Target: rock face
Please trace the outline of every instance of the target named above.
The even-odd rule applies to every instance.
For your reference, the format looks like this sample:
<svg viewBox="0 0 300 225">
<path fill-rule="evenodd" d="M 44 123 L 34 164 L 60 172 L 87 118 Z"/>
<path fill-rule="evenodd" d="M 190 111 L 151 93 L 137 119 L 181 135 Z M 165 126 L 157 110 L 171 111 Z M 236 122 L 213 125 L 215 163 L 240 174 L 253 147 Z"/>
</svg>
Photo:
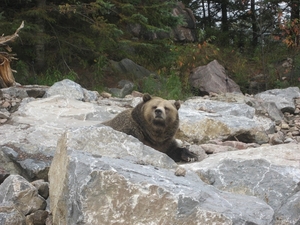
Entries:
<svg viewBox="0 0 300 225">
<path fill-rule="evenodd" d="M 183 16 L 185 23 L 186 24 L 177 27 L 173 29 L 172 34 L 173 32 L 173 38 L 177 41 L 193 42 L 196 41 L 196 20 L 191 9 L 185 7 L 183 3 L 179 2 L 178 2 L 176 7 L 173 10 L 173 15 L 176 16 Z"/>
<path fill-rule="evenodd" d="M 190 75 L 189 81 L 191 86 L 197 90 L 201 96 L 205 95 L 211 92 L 220 94 L 223 93 L 232 92 L 236 92 L 241 93 L 239 86 L 231 79 L 226 75 L 225 68 L 216 61 L 218 60 L 215 60 L 206 65 L 198 67 L 194 69 L 193 70 Z"/>
<path fill-rule="evenodd" d="M 288 144 L 286 145 L 281 145 L 276 148 L 270 147 L 264 147 L 216 154 L 198 163 L 183 165 L 184 169 L 192 170 L 196 172 L 201 179 L 221 190 L 239 194 L 255 196 L 263 200 L 274 209 L 277 224 L 297 224 L 300 220 L 300 206 L 295 206 L 295 202 L 287 201 L 287 199 L 292 199 L 300 203 L 299 194 L 300 170 L 300 144 Z M 294 208 L 289 212 L 286 210 Z"/>
<path fill-rule="evenodd" d="M 122 159 L 115 159 L 80 151 L 74 151 L 72 146 L 69 146 L 67 138 L 69 134 L 65 134 L 59 142 L 56 154 L 53 160 L 49 174 L 50 178 L 50 198 L 54 224 L 133 224 L 137 223 L 172 224 L 201 224 L 205 223 L 238 224 L 246 223 L 263 224 L 270 224 L 273 218 L 273 209 L 262 201 L 254 197 L 247 198 L 243 196 L 226 193 L 204 184 L 195 174 L 188 174 L 184 177 L 178 177 L 174 175 L 174 171 L 146 164 L 141 165 Z M 137 162 L 144 158 L 136 157 Z M 156 151 L 157 155 L 162 154 Z"/>
<path fill-rule="evenodd" d="M 133 137 L 113 130 L 100 124 L 129 107 L 134 107 L 141 101 L 141 97 L 105 98 L 83 89 L 80 85 L 65 80 L 44 90 L 49 93 L 42 98 L 29 97 L 30 89 L 35 87 L 22 87 L 23 93 L 20 87 L 0 90 L 0 112 L 4 112 L 6 120 L 0 124 L 0 224 L 52 224 L 52 215 L 54 224 L 96 224 L 100 221 L 104 224 L 234 224 L 300 224 L 299 204 L 300 200 L 299 178 L 300 105 L 299 89 L 294 88 L 270 91 L 275 97 L 273 101 L 264 99 L 258 95 L 254 97 L 233 93 L 191 98 L 182 103 L 179 113 L 181 124 L 177 137 L 181 143 L 191 151 L 199 155 L 199 162 L 181 165 L 176 163 L 164 154 L 144 145 Z M 290 110 L 280 109 L 276 96 L 284 96 Z M 73 96 L 49 94 L 57 88 L 58 93 L 71 92 Z M 89 99 L 85 93 L 91 93 Z M 286 93 L 293 92 L 291 97 Z"/>
</svg>

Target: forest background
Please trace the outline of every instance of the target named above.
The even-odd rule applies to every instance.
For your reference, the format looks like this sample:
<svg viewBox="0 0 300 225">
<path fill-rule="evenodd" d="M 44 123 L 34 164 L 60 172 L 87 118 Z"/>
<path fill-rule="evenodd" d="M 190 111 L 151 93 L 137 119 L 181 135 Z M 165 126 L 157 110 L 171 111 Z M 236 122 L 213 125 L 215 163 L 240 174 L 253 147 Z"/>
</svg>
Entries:
<svg viewBox="0 0 300 225">
<path fill-rule="evenodd" d="M 299 21 L 300 11 L 300 1 L 228 0 L 183 0 L 182 3 L 193 11 L 197 25 L 194 31 L 197 40 L 193 42 L 177 42 L 171 37 L 155 39 L 149 34 L 158 33 L 169 33 L 172 27 L 186 24 L 183 17 L 175 17 L 170 13 L 178 1 L 150 0 L 41 0 L 0 0 L 0 30 L 2 34 L 8 35 L 14 33 L 23 20 L 26 26 L 20 31 L 18 40 L 9 45 L 17 55 L 18 60 L 12 62 L 12 68 L 18 71 L 14 76 L 17 82 L 24 84 L 38 84 L 51 85 L 55 82 L 67 78 L 79 83 L 87 89 L 101 91 L 106 87 L 114 85 L 121 79 L 127 78 L 108 72 L 107 67 L 110 60 L 118 61 L 127 58 L 155 73 L 155 79 L 151 76 L 141 81 L 132 80 L 136 85 L 136 89 L 165 97 L 166 92 L 175 94 L 167 96 L 171 98 L 182 98 L 192 95 L 188 79 L 190 73 L 195 67 L 205 65 L 215 59 L 226 68 L 227 75 L 240 85 L 242 91 L 249 94 L 251 81 L 259 79 L 261 91 L 273 88 L 282 88 L 290 86 L 300 86 L 300 66 L 299 45 L 300 25 Z M 142 31 L 137 38 L 127 27 L 131 24 L 139 24 Z M 281 65 L 288 58 L 292 59 L 292 67 L 285 69 Z M 155 88 L 158 82 L 162 83 L 159 89 Z"/>
</svg>

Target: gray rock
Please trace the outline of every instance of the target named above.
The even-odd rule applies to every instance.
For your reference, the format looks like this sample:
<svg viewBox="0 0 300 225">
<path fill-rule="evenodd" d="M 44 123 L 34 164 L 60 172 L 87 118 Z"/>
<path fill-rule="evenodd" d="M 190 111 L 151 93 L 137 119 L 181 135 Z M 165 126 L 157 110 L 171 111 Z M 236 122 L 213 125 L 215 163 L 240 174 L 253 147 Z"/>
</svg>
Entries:
<svg viewBox="0 0 300 225">
<path fill-rule="evenodd" d="M 26 216 L 26 225 L 45 225 L 47 217 L 48 217 L 49 213 L 47 211 L 41 210 L 39 210 Z"/>
<path fill-rule="evenodd" d="M 10 175 L 0 186 L 0 204 L 7 202 L 12 202 L 17 209 L 24 215 L 26 215 L 36 211 L 42 209 L 42 210 L 46 208 L 46 201 L 42 197 L 38 195 L 37 189 L 26 180 L 22 177 L 18 175 Z"/>
<path fill-rule="evenodd" d="M 90 91 L 84 88 L 81 89 L 83 89 L 84 99 L 85 102 L 93 102 L 97 101 L 100 95 L 99 94 L 97 91 Z"/>
<path fill-rule="evenodd" d="M 68 149 L 73 150 L 78 150 L 91 153 L 92 154 L 116 158 L 120 158 L 128 160 L 133 162 L 138 163 L 155 166 L 155 167 L 170 168 L 174 168 L 178 165 L 174 161 L 165 154 L 151 148 L 147 146 L 142 143 L 137 139 L 132 136 L 116 131 L 109 127 L 102 125 L 98 126 L 94 126 L 78 128 L 74 129 L 70 129 L 64 133 L 58 143 L 58 147 L 61 147 L 62 144 L 67 146 Z"/>
<path fill-rule="evenodd" d="M 299 87 L 288 87 L 290 88 L 282 89 L 274 89 L 263 92 L 256 95 L 255 94 L 255 98 L 261 99 L 262 101 L 267 102 L 274 102 L 278 108 L 279 109 L 284 113 L 284 112 L 288 112 L 293 113 L 295 110 L 294 98 L 300 97 L 300 92 Z"/>
<path fill-rule="evenodd" d="M 12 202 L 6 202 L 4 203 L 0 203 L 0 224 L 3 225 L 25 225 L 25 216 L 17 209 L 15 207 Z"/>
<path fill-rule="evenodd" d="M 185 25 L 178 26 L 172 30 L 173 35 L 172 35 L 175 40 L 177 41 L 181 41 L 194 42 L 196 39 L 196 20 L 191 9 L 185 7 L 183 3 L 182 2 L 178 2 L 176 6 L 173 10 L 173 15 L 176 16 L 180 16 L 184 18 Z"/>
<path fill-rule="evenodd" d="M 10 113 L 5 109 L 0 109 L 0 119 L 8 119 L 10 117 Z"/>
<path fill-rule="evenodd" d="M 131 76 L 137 79 L 142 79 L 140 78 L 148 77 L 151 73 L 150 71 L 143 67 L 139 65 L 138 65 L 131 60 L 126 58 L 127 59 L 122 59 L 120 62 L 110 61 L 110 66 L 113 72 L 116 73 L 124 75 L 128 75 L 129 77 Z"/>
<path fill-rule="evenodd" d="M 229 103 L 217 101 L 211 101 L 205 100 L 199 97 L 188 100 L 184 102 L 179 110 L 180 124 L 180 129 L 183 133 L 183 135 L 178 137 L 179 139 L 183 139 L 189 142 L 200 143 L 204 143 L 210 140 L 218 138 L 222 140 L 238 140 L 247 143 L 267 143 L 269 139 L 266 133 L 271 132 L 275 129 L 275 123 L 271 119 L 255 116 L 255 109 L 243 103 Z"/>
<path fill-rule="evenodd" d="M 133 90 L 134 86 L 134 84 L 132 82 L 124 80 L 121 80 L 119 83 L 120 88 L 108 88 L 108 89 L 113 95 L 114 96 L 121 98 L 123 98 L 127 95 L 131 94 Z"/>
<path fill-rule="evenodd" d="M 109 105 L 104 104 L 100 105 L 79 101 L 56 95 L 51 97 L 37 100 L 25 98 L 22 102 L 17 112 L 13 113 L 10 124 L 5 124 L 1 126 L 0 132 L 0 136 L 5 138 L 0 138 L 0 146 L 10 146 L 10 151 L 5 151 L 4 154 L 1 148 L 0 155 L 5 154 L 5 167 L 9 169 L 7 172 L 14 174 L 20 174 L 30 180 L 35 179 L 47 179 L 47 170 L 48 170 L 57 145 L 57 141 L 67 128 L 75 128 L 94 125 L 98 124 L 102 121 L 110 119 L 116 115 L 111 113 L 113 111 L 117 113 L 125 109 L 125 107 L 121 107 L 116 103 Z M 121 104 L 135 104 L 133 98 Z"/>
<path fill-rule="evenodd" d="M 26 178 L 28 178 L 27 175 L 27 173 L 20 168 L 11 158 L 17 158 L 18 156 L 18 154 L 12 149 L 6 146 L 0 146 L 0 170 L 3 169 L 3 176 L 6 174 L 17 174 L 21 175 Z"/>
<path fill-rule="evenodd" d="M 239 86 L 231 79 L 226 75 L 225 68 L 221 65 L 220 65 L 216 59 L 205 66 L 201 66 L 194 69 L 193 70 L 190 75 L 189 81 L 192 87 L 198 90 L 200 95 L 205 95 L 211 92 L 220 94 L 223 93 L 232 92 L 236 92 L 241 93 Z"/>
<path fill-rule="evenodd" d="M 47 199 L 49 195 L 49 183 L 44 181 L 45 180 L 36 180 L 30 183 L 38 190 L 38 194 L 44 198 L 45 199 Z"/>
<path fill-rule="evenodd" d="M 101 157 L 78 151 L 69 150 L 68 144 L 60 142 L 49 172 L 50 186 L 51 209 L 54 224 L 110 224 L 114 223 L 129 224 L 139 223 L 144 224 L 152 223 L 157 224 L 211 224 L 215 223 L 222 224 L 272 224 L 273 210 L 265 203 L 257 198 L 223 192 L 218 190 L 211 186 L 204 183 L 193 173 L 188 173 L 184 176 L 176 176 L 173 171 L 162 168 L 156 168 L 150 165 L 135 164 L 123 159 L 115 159 L 107 157 Z"/>
<path fill-rule="evenodd" d="M 231 103 L 219 101 L 216 101 L 205 99 L 198 97 L 194 97 L 194 98 L 186 100 L 183 105 L 186 106 L 206 112 L 217 113 L 222 115 L 225 116 L 246 117 L 246 118 L 253 119 L 253 118 L 255 114 L 255 109 L 252 107 L 244 103 L 237 103 L 231 102 Z"/>
<path fill-rule="evenodd" d="M 0 96 L 3 95 L 9 95 L 10 97 L 17 98 L 21 98 L 21 99 L 29 97 L 40 98 L 42 98 L 49 87 L 48 86 L 34 85 L 26 85 L 22 86 L 15 86 L 7 88 L 4 88 L 0 90 Z"/>
<path fill-rule="evenodd" d="M 45 97 L 49 97 L 57 95 L 61 95 L 64 96 L 69 99 L 75 99 L 81 101 L 85 100 L 84 99 L 84 95 L 82 87 L 78 84 L 68 79 L 64 79 L 64 80 L 54 83 L 47 91 L 45 95 Z"/>
<path fill-rule="evenodd" d="M 210 184 L 221 190 L 228 191 L 235 193 L 259 197 L 273 208 L 275 212 L 275 219 L 281 207 L 287 203 L 286 207 L 291 207 L 294 203 L 286 200 L 293 197 L 299 192 L 300 172 L 299 161 L 293 159 L 300 159 L 299 144 L 284 144 L 280 145 L 243 150 L 216 154 L 209 157 L 198 163 L 182 165 L 185 169 L 195 171 L 204 180 Z M 280 213 L 281 220 L 290 220 L 289 218 L 295 217 L 294 210 L 286 214 Z"/>
<path fill-rule="evenodd" d="M 47 91 L 44 96 L 45 97 L 49 97 L 57 95 L 61 95 L 64 96 L 69 99 L 73 99 L 81 101 L 87 101 L 85 102 L 95 101 L 98 99 L 99 95 L 97 92 L 93 91 L 89 91 L 83 88 L 78 84 L 68 79 L 64 79 L 64 80 L 54 83 Z"/>
<path fill-rule="evenodd" d="M 27 172 L 28 175 L 31 180 L 38 179 L 47 179 L 48 175 L 48 173 L 51 162 L 52 157 L 48 159 L 45 159 L 47 158 L 36 160 L 38 159 L 31 159 L 35 156 L 31 156 L 32 158 L 28 158 L 24 160 L 18 162 L 22 169 Z"/>
<path fill-rule="evenodd" d="M 284 116 L 282 112 L 277 107 L 275 103 L 276 102 L 268 102 L 260 101 L 257 99 L 251 99 L 251 101 L 248 101 L 247 104 L 255 108 L 257 114 L 264 115 L 269 117 L 273 120 L 277 122 L 278 121 L 280 121 L 284 119 Z"/>
<path fill-rule="evenodd" d="M 300 201 L 300 191 L 298 191 L 298 192 L 287 199 L 286 200 L 284 204 L 279 208 L 276 214 L 277 215 L 276 220 L 277 223 L 275 224 L 300 224 L 300 209 L 299 205 Z"/>
</svg>

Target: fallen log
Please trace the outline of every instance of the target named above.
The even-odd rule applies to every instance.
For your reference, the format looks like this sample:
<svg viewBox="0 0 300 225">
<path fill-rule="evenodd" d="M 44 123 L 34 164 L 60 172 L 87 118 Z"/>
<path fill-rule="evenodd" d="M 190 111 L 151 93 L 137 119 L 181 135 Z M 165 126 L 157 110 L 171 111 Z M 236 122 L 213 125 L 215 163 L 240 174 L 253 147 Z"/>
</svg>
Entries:
<svg viewBox="0 0 300 225">
<path fill-rule="evenodd" d="M 17 37 L 19 37 L 18 33 L 24 26 L 24 21 L 23 21 L 20 26 L 15 32 L 14 34 L 0 37 L 0 47 L 5 48 L 8 52 L 0 52 L 0 88 L 4 88 L 12 86 L 15 84 L 15 79 L 12 72 L 13 72 L 10 66 L 10 62 L 13 60 L 16 60 L 15 55 L 16 54 L 12 54 L 8 53 L 9 52 L 11 52 L 11 48 L 8 45 L 9 42 L 13 42 Z"/>
</svg>

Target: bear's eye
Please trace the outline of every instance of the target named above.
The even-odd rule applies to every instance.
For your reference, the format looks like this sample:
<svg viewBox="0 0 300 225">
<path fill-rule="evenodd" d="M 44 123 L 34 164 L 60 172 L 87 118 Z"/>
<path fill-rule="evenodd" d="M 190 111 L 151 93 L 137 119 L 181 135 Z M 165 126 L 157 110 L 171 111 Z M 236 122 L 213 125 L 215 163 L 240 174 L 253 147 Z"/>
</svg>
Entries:
<svg viewBox="0 0 300 225">
<path fill-rule="evenodd" d="M 164 107 L 165 109 L 165 111 L 169 111 L 170 109 L 168 107 Z"/>
<path fill-rule="evenodd" d="M 152 106 L 152 110 L 153 108 L 154 110 L 158 107 L 156 106 Z"/>
</svg>

